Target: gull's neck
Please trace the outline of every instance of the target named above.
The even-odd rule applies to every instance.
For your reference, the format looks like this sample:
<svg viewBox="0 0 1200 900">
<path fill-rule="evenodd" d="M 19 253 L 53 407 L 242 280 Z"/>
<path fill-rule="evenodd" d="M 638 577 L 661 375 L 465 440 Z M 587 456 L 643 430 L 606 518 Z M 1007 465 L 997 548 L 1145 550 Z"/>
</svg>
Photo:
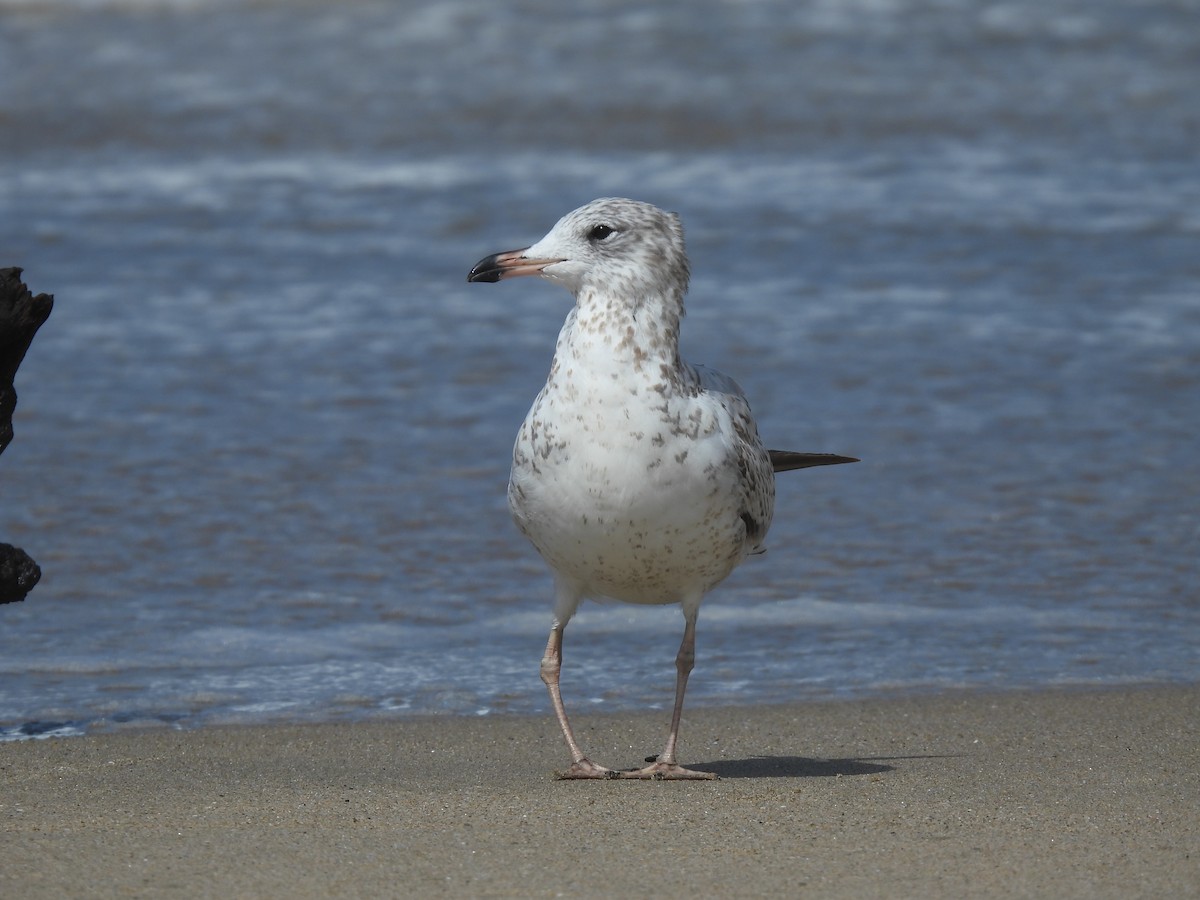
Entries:
<svg viewBox="0 0 1200 900">
<path fill-rule="evenodd" d="M 560 334 L 555 355 L 555 370 L 565 367 L 593 376 L 606 376 L 626 380 L 639 374 L 659 382 L 665 378 L 677 384 L 685 379 L 679 352 L 679 329 L 684 310 L 682 292 L 648 293 L 632 302 L 626 297 L 615 297 L 611 293 L 583 286 L 576 296 L 576 307 L 568 317 Z"/>
</svg>

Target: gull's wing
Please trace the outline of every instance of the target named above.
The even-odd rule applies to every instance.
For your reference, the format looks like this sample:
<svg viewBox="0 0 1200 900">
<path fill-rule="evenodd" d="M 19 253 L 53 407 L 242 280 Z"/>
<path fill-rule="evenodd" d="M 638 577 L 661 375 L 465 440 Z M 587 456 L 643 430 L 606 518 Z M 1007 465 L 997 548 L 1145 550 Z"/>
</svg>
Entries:
<svg viewBox="0 0 1200 900">
<path fill-rule="evenodd" d="M 694 371 L 705 396 L 722 407 L 729 416 L 732 459 L 740 474 L 741 501 L 739 514 L 746 526 L 746 540 L 749 553 L 761 552 L 762 543 L 773 517 L 774 487 L 771 463 L 768 452 L 761 442 L 749 404 L 741 388 L 735 380 L 715 370 L 700 366 L 693 366 Z"/>
</svg>

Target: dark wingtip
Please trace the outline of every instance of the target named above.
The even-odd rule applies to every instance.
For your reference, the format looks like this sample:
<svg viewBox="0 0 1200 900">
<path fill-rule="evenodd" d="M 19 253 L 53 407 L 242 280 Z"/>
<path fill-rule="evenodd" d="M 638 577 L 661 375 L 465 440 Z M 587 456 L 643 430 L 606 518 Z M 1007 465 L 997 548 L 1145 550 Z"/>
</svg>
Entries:
<svg viewBox="0 0 1200 900">
<path fill-rule="evenodd" d="M 773 468 L 776 473 L 810 467 L 860 462 L 857 458 L 828 453 L 809 453 L 788 451 L 768 450 Z"/>
</svg>

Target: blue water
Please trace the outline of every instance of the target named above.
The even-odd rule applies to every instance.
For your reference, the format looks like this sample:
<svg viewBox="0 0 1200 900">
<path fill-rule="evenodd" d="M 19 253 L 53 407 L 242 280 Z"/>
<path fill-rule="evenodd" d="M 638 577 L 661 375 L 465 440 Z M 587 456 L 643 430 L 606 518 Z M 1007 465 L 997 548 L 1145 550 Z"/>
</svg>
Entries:
<svg viewBox="0 0 1200 900">
<path fill-rule="evenodd" d="M 533 713 L 549 708 L 536 670 L 549 624 L 550 577 L 508 520 L 504 492 L 514 430 L 542 382 L 569 297 L 549 284 L 466 285 L 466 270 L 484 254 L 537 240 L 562 213 L 598 195 L 632 195 L 681 212 L 694 264 L 684 355 L 735 375 L 750 396 L 769 445 L 859 455 L 861 464 L 782 475 L 769 554 L 749 561 L 705 602 L 689 705 L 738 704 L 937 690 L 1197 681 L 1200 670 L 1200 29 L 1186 0 L 950 4 L 929 0 L 612 3 L 583 12 L 548 2 L 0 2 L 0 265 L 21 265 L 31 289 L 56 294 L 56 307 L 19 370 L 16 439 L 0 460 L 0 539 L 26 548 L 45 577 L 24 603 L 0 607 L 0 733 L 13 737 L 158 724 L 336 720 L 421 713 Z M 679 611 L 589 604 L 567 630 L 563 686 L 569 709 L 629 710 L 670 705 Z"/>
</svg>

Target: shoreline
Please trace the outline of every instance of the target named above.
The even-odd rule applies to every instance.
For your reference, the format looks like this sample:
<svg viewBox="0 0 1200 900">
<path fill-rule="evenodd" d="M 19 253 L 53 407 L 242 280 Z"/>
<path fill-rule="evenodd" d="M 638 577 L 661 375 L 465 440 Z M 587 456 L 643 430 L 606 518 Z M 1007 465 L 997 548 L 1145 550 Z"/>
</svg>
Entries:
<svg viewBox="0 0 1200 900">
<path fill-rule="evenodd" d="M 414 717 L 345 724 L 217 725 L 186 731 L 158 728 L 0 744 L 0 889 L 11 896 L 541 896 L 688 895 L 866 897 L 1056 896 L 1087 897 L 1185 896 L 1200 889 L 1200 684 L 952 693 L 758 707 L 684 710 L 680 763 L 718 772 L 717 782 L 560 782 L 550 774 L 569 762 L 552 716 Z M 574 716 L 579 741 L 598 763 L 627 768 L 660 748 L 668 712 Z"/>
<path fill-rule="evenodd" d="M 407 722 L 435 723 L 461 719 L 466 721 L 512 719 L 531 721 L 553 717 L 550 709 L 522 710 L 499 709 L 482 712 L 452 711 L 438 712 L 379 709 L 352 715 L 332 715 L 328 711 L 314 713 L 297 710 L 289 716 L 274 712 L 267 716 L 190 717 L 172 713 L 164 717 L 152 714 L 114 719 L 102 715 L 89 719 L 51 716 L 16 719 L 0 725 L 0 729 L 33 729 L 28 733 L 0 736 L 0 748 L 5 744 L 159 732 L 186 733 L 216 729 L 269 729 L 291 727 L 339 727 L 374 726 Z M 792 701 L 769 700 L 749 703 L 721 702 L 705 705 L 702 699 L 687 702 L 684 711 L 684 724 L 693 712 L 743 711 L 814 707 L 839 704 L 945 699 L 960 697 L 982 698 L 1021 695 L 1124 692 L 1195 687 L 1200 689 L 1200 681 L 1149 680 L 1118 682 L 1066 682 L 1051 684 L 1015 684 L 1010 686 L 954 685 L 903 686 L 832 694 L 815 693 Z M 568 701 L 568 713 L 573 724 L 576 718 L 662 717 L 665 724 L 671 712 L 669 702 L 653 706 L 589 705 L 577 699 Z"/>
</svg>

